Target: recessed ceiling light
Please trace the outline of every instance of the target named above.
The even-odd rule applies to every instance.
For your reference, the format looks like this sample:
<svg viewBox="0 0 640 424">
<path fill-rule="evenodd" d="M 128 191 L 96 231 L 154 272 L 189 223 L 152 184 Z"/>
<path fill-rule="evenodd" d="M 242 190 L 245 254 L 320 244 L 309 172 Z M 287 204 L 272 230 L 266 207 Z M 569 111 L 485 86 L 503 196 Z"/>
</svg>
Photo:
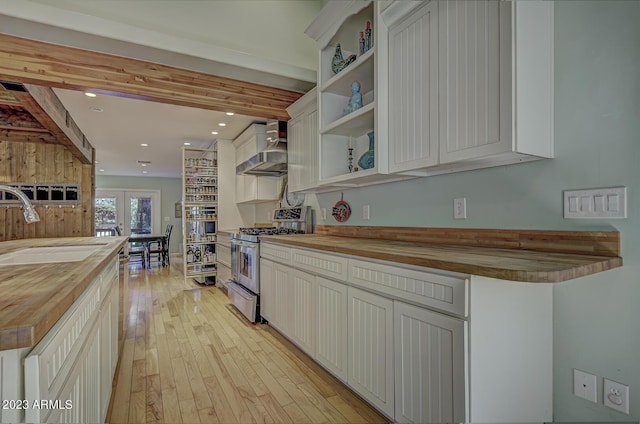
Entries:
<svg viewBox="0 0 640 424">
<path fill-rule="evenodd" d="M 143 174 L 147 174 L 149 172 L 147 171 L 142 171 Z"/>
<path fill-rule="evenodd" d="M 183 144 L 186 146 L 190 146 L 192 144 L 189 142 L 184 142 Z"/>
<path fill-rule="evenodd" d="M 222 122 L 217 125 L 223 127 L 226 126 L 226 123 L 222 123 Z"/>
<path fill-rule="evenodd" d="M 94 161 L 95 164 L 99 164 L 99 161 L 95 160 L 97 161 Z"/>
<path fill-rule="evenodd" d="M 148 144 L 146 143 L 141 143 L 140 145 L 143 147 L 148 147 Z"/>
<path fill-rule="evenodd" d="M 234 112 L 226 112 L 226 115 L 229 116 L 233 116 L 234 114 Z"/>
<path fill-rule="evenodd" d="M 211 134 L 216 135 L 219 133 L 216 131 L 212 131 Z"/>
<path fill-rule="evenodd" d="M 142 168 L 143 167 L 146 167 L 148 165 L 145 163 L 141 163 Z"/>
<path fill-rule="evenodd" d="M 90 92 L 85 92 L 85 94 L 84 92 L 85 96 L 95 98 L 93 97 L 97 97 L 98 96 L 94 93 Z"/>
<path fill-rule="evenodd" d="M 90 110 L 94 112 L 100 113 L 104 111 L 104 109 L 96 107 L 90 108 Z"/>
<path fill-rule="evenodd" d="M 104 172 L 106 170 L 103 169 L 99 169 L 100 172 Z"/>
</svg>

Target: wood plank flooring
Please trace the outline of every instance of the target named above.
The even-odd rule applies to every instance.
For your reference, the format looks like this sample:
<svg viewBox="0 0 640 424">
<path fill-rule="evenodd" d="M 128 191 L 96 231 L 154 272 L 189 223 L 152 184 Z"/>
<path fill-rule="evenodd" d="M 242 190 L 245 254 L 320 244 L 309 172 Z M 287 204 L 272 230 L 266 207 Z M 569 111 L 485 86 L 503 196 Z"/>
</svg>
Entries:
<svg viewBox="0 0 640 424">
<path fill-rule="evenodd" d="M 226 293 L 215 287 L 207 287 L 185 290 L 180 260 L 176 257 L 167 268 L 155 266 L 148 270 L 141 269 L 139 264 L 131 264 L 129 270 L 129 308 L 125 343 L 116 375 L 107 422 L 116 423 L 383 423 L 390 421 L 372 408 L 268 325 L 250 324 L 228 301 Z"/>
</svg>

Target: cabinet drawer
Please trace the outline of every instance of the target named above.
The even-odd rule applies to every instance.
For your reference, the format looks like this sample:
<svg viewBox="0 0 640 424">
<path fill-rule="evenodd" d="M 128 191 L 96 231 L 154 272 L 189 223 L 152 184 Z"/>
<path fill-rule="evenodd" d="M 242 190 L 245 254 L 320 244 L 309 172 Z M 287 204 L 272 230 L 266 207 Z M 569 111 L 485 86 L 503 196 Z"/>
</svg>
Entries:
<svg viewBox="0 0 640 424">
<path fill-rule="evenodd" d="M 291 254 L 291 248 L 279 245 L 270 244 L 266 243 L 260 243 L 260 257 L 264 258 L 269 259 L 276 262 L 289 265 L 292 263 Z"/>
<path fill-rule="evenodd" d="M 467 299 L 467 291 L 468 279 L 463 276 L 446 275 L 380 264 L 350 258 L 348 266 L 348 280 L 350 284 L 367 289 L 373 290 L 418 304 L 448 312 L 461 316 L 468 316 Z"/>
<path fill-rule="evenodd" d="M 292 263 L 295 267 L 323 276 L 343 281 L 346 281 L 347 273 L 347 259 L 342 257 L 301 249 L 297 249 L 292 252 Z"/>
</svg>

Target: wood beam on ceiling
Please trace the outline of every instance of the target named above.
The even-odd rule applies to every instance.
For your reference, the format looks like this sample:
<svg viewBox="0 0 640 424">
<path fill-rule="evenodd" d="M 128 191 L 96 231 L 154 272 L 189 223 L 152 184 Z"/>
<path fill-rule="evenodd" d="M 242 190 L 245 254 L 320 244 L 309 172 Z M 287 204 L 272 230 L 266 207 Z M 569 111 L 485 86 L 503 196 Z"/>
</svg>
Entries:
<svg viewBox="0 0 640 424">
<path fill-rule="evenodd" d="M 123 57 L 0 34 L 0 79 L 67 89 L 100 92 L 108 94 L 204 109 L 227 112 L 269 119 L 290 119 L 285 109 L 305 93 L 296 92 L 204 73 Z"/>
<path fill-rule="evenodd" d="M 58 142 L 68 148 L 72 153 L 76 157 L 84 164 L 88 164 L 92 163 L 93 147 L 87 141 L 84 135 L 71 118 L 61 102 L 51 88 L 31 85 L 24 85 L 28 91 L 24 92 L 15 91 L 11 93 L 16 99 L 20 101 L 21 106 L 33 116 L 45 129 L 49 131 Z"/>
</svg>

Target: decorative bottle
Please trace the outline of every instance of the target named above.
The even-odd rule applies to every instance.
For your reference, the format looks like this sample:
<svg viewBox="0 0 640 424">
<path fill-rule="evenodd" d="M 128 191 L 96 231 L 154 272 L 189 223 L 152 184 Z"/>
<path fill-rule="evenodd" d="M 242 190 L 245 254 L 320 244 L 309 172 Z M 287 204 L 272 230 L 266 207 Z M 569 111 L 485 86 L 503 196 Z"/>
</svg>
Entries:
<svg viewBox="0 0 640 424">
<path fill-rule="evenodd" d="M 360 35 L 359 40 L 359 56 L 362 56 L 366 51 L 365 47 L 365 43 L 364 32 L 360 32 L 359 35 Z"/>
<path fill-rule="evenodd" d="M 193 263 L 194 261 L 194 256 L 193 251 L 190 246 L 187 251 L 187 263 Z"/>
<path fill-rule="evenodd" d="M 370 21 L 366 21 L 366 26 L 364 38 L 365 47 L 364 50 L 365 52 L 369 50 L 371 48 L 372 44 L 372 34 L 371 25 Z"/>
</svg>

